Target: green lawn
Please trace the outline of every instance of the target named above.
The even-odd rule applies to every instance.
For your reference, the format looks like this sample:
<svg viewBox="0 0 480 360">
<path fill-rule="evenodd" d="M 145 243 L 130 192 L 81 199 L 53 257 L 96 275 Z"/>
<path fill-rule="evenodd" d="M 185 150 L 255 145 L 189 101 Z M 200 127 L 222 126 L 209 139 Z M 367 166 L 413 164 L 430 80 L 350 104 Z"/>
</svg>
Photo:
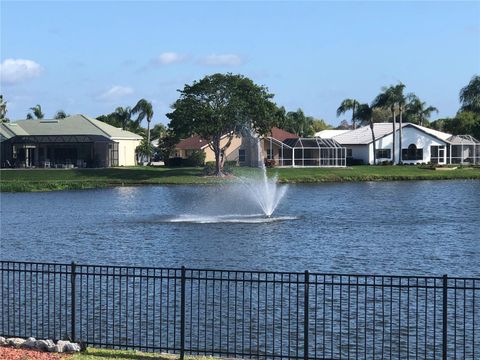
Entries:
<svg viewBox="0 0 480 360">
<path fill-rule="evenodd" d="M 165 354 L 153 353 L 147 353 L 136 351 L 96 349 L 92 348 L 87 348 L 87 350 L 83 352 L 77 353 L 71 357 L 66 358 L 72 360 L 143 360 L 157 359 L 162 360 L 175 360 L 180 359 L 178 355 Z M 197 356 L 185 356 L 185 359 L 190 360 L 214 360 L 215 358 L 211 357 Z"/>
<path fill-rule="evenodd" d="M 151 184 L 211 184 L 232 181 L 232 176 L 222 179 L 204 176 L 201 168 L 132 167 L 131 167 L 125 168 L 93 169 L 43 169 L 21 170 L 0 170 L 0 191 L 32 191 L 67 190 L 120 186 Z M 357 181 L 425 180 L 448 179 L 480 179 L 480 167 L 472 168 L 461 168 L 449 171 L 439 171 L 422 168 L 418 166 L 355 166 L 347 168 L 291 168 L 269 169 L 269 175 L 277 173 L 279 181 L 283 183 L 311 183 Z M 247 175 L 255 173 L 260 170 L 249 168 L 235 168 L 234 175 Z"/>
</svg>

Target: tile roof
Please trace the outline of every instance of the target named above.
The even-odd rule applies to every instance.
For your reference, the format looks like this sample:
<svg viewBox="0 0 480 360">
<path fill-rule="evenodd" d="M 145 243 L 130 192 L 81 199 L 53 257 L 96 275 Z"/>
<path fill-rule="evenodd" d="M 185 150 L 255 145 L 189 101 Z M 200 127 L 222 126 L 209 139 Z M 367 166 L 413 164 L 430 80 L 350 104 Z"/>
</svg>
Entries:
<svg viewBox="0 0 480 360">
<path fill-rule="evenodd" d="M 279 128 L 275 127 L 273 127 L 269 136 L 277 140 L 282 142 L 287 139 L 298 139 L 299 137 L 298 135 L 294 134 Z"/>
<path fill-rule="evenodd" d="M 331 129 L 327 129 L 315 133 L 314 136 L 315 137 L 319 137 L 323 139 L 329 139 L 335 136 L 351 131 L 352 130 L 345 130 Z"/>
<path fill-rule="evenodd" d="M 366 126 L 340 134 L 331 138 L 342 144 L 349 145 L 355 145 L 370 144 L 372 140 L 371 130 L 369 126 Z M 410 123 L 403 123 L 401 128 L 409 127 L 413 127 L 439 139 L 445 141 L 453 135 Z M 392 133 L 393 129 L 392 123 L 374 123 L 374 132 L 376 140 L 377 140 Z M 396 129 L 399 130 L 399 125 L 396 123 Z"/>
<path fill-rule="evenodd" d="M 176 146 L 177 149 L 192 150 L 198 150 L 202 149 L 207 146 L 208 146 L 208 142 L 204 139 L 197 135 L 192 135 L 192 136 L 181 140 Z"/>
</svg>

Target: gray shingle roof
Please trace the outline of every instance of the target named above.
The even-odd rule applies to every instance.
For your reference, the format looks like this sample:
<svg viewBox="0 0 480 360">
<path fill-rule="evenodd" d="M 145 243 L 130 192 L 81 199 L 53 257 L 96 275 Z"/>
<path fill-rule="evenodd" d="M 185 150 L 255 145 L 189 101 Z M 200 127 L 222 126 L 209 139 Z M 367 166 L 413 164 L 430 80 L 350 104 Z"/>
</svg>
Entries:
<svg viewBox="0 0 480 360">
<path fill-rule="evenodd" d="M 22 120 L 12 123 L 4 123 L 0 125 L 0 135 L 6 139 L 16 136 L 38 136 L 61 135 L 86 135 L 101 136 L 109 138 L 113 140 L 118 139 L 130 139 L 139 140 L 143 139 L 140 135 L 120 129 L 95 119 L 82 115 L 74 115 L 63 119 L 49 119 Z"/>
</svg>

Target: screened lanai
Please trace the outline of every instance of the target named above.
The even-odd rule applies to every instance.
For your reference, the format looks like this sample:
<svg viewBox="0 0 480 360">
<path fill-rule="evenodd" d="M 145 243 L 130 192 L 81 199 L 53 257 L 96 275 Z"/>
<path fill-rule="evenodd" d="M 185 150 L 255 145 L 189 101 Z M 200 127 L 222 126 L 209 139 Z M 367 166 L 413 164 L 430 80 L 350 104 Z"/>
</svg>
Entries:
<svg viewBox="0 0 480 360">
<path fill-rule="evenodd" d="M 470 135 L 454 135 L 447 140 L 450 144 L 447 150 L 447 161 L 451 164 L 480 164 L 480 141 Z"/>
<path fill-rule="evenodd" d="M 277 166 L 313 167 L 346 167 L 346 148 L 341 146 L 339 143 L 332 139 L 310 138 L 294 138 L 286 139 L 282 142 L 276 139 L 270 137 L 265 140 L 265 148 L 268 160 L 274 160 Z"/>
</svg>

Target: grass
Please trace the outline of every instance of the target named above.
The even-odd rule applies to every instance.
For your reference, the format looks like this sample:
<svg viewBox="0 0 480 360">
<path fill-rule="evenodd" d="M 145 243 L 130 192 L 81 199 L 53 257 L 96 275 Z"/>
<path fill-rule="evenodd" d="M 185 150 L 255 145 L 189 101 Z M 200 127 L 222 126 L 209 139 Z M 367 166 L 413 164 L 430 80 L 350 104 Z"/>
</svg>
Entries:
<svg viewBox="0 0 480 360">
<path fill-rule="evenodd" d="M 179 359 L 179 355 L 152 353 L 146 353 L 133 350 L 109 350 L 103 349 L 87 348 L 87 350 L 81 353 L 77 353 L 71 357 L 68 357 L 69 360 L 141 360 L 159 359 L 160 360 L 175 360 Z M 216 360 L 212 357 L 198 356 L 185 356 L 185 359 L 190 360 Z"/>
<path fill-rule="evenodd" d="M 131 167 L 124 168 L 92 169 L 62 169 L 0 170 L 0 192 L 20 192 L 85 189 L 118 186 L 126 186 L 154 184 L 213 184 L 221 182 L 231 181 L 231 178 L 219 178 L 203 176 L 202 168 Z M 467 168 L 463 167 L 450 171 L 437 171 L 416 166 L 355 166 L 346 168 L 287 168 L 269 169 L 269 174 L 277 173 L 279 181 L 283 183 L 311 183 L 334 182 L 363 181 L 425 180 L 464 179 L 480 179 L 480 168 Z M 234 175 L 247 175 L 255 173 L 257 169 L 239 167 L 234 169 Z"/>
</svg>

